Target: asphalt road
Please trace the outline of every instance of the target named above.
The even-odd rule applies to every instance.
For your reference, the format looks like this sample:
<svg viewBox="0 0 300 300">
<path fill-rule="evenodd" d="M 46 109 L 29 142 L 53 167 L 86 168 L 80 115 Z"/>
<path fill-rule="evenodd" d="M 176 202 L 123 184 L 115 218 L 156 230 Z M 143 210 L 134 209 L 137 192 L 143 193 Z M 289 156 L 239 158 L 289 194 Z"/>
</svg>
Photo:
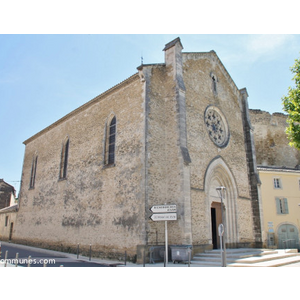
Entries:
<svg viewBox="0 0 300 300">
<path fill-rule="evenodd" d="M 18 266 L 28 267 L 28 262 L 31 262 L 30 267 L 44 267 L 45 262 L 47 267 L 102 267 L 109 267 L 106 265 L 97 263 L 83 260 L 74 258 L 66 254 L 58 252 L 51 251 L 39 248 L 35 248 L 22 245 L 13 244 L 11 243 L 1 242 L 2 247 L 1 248 L 2 253 L 0 259 L 4 261 L 6 251 L 8 251 L 7 259 L 10 264 L 15 264 L 15 261 L 11 261 L 16 258 L 16 253 L 19 253 L 18 262 Z M 31 257 L 31 260 L 28 260 L 29 256 Z"/>
</svg>

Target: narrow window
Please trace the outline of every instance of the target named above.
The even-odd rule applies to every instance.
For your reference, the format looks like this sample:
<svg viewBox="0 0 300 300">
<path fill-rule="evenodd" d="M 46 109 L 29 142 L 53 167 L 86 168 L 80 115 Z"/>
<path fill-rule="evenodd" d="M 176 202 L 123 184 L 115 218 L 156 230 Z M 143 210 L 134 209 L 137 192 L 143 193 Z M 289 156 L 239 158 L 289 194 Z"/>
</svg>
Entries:
<svg viewBox="0 0 300 300">
<path fill-rule="evenodd" d="M 217 85 L 215 76 L 212 76 L 213 86 L 213 90 L 216 94 L 217 90 Z"/>
<path fill-rule="evenodd" d="M 288 206 L 288 202 L 286 198 L 276 198 L 276 204 L 277 214 L 287 214 L 289 213 Z"/>
<path fill-rule="evenodd" d="M 8 221 L 8 216 L 6 216 L 5 219 L 5 227 L 7 227 Z"/>
<path fill-rule="evenodd" d="M 115 153 L 116 133 L 116 117 L 114 116 L 107 127 L 106 137 L 105 150 L 105 164 L 107 165 L 111 165 L 115 163 Z"/>
<path fill-rule="evenodd" d="M 280 189 L 281 187 L 281 183 L 280 178 L 274 178 L 274 188 L 276 189 Z"/>
<path fill-rule="evenodd" d="M 35 185 L 35 181 L 36 175 L 37 163 L 38 157 L 37 155 L 33 157 L 31 172 L 30 181 L 30 189 L 33 189 Z"/>
<path fill-rule="evenodd" d="M 216 75 L 212 72 L 211 71 L 210 75 L 212 82 L 212 90 L 215 95 L 217 95 L 217 85 L 218 79 Z"/>
<path fill-rule="evenodd" d="M 60 179 L 65 179 L 67 175 L 68 156 L 69 148 L 69 139 L 67 139 L 63 145 L 61 155 L 60 172 Z"/>
</svg>

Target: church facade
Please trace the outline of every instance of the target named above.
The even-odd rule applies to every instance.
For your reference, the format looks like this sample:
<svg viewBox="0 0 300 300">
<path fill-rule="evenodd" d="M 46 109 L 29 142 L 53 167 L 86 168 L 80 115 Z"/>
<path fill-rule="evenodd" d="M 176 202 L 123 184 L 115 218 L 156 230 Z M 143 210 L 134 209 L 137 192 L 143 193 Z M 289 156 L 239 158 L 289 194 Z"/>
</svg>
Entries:
<svg viewBox="0 0 300 300">
<path fill-rule="evenodd" d="M 164 222 L 152 222 L 150 208 L 155 205 L 175 204 L 177 208 L 177 221 L 168 221 L 168 240 L 170 245 L 191 245 L 194 252 L 220 247 L 217 231 L 219 223 L 224 222 L 227 247 L 261 247 L 263 243 L 261 223 L 262 214 L 258 188 L 259 182 L 247 100 L 248 96 L 246 88 L 238 89 L 231 77 L 214 51 L 194 53 L 184 53 L 181 42 L 178 38 L 165 45 L 165 63 L 141 65 L 137 73 L 93 99 L 24 142 L 25 152 L 20 193 L 20 204 L 13 239 L 17 242 L 57 249 L 75 249 L 79 243 L 80 248 L 87 251 L 91 244 L 95 256 L 116 257 L 125 251 L 130 258 L 137 257 L 140 261 L 143 250 L 147 252 L 152 245 L 164 245 Z M 216 189 L 221 186 L 226 188 L 222 201 L 224 206 L 222 218 L 221 199 Z"/>
</svg>

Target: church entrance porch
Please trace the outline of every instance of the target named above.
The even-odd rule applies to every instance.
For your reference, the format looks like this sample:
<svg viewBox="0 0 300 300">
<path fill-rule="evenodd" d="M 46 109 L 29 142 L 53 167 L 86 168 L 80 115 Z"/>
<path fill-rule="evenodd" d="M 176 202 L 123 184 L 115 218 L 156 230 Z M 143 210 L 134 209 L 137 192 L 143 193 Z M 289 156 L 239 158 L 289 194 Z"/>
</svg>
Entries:
<svg viewBox="0 0 300 300">
<path fill-rule="evenodd" d="M 220 249 L 220 241 L 218 233 L 218 226 L 223 223 L 225 230 L 224 237 L 228 246 L 235 247 L 239 243 L 237 226 L 238 228 L 237 211 L 236 203 L 237 201 L 237 191 L 236 182 L 229 168 L 221 157 L 216 157 L 209 165 L 206 172 L 205 183 L 205 188 L 207 208 L 207 213 L 210 217 L 209 223 L 210 225 L 210 232 L 206 232 L 210 235 L 211 244 L 213 249 Z M 224 187 L 224 192 L 222 199 L 224 207 L 223 215 L 223 219 L 222 221 L 221 199 L 217 189 L 220 187 Z"/>
</svg>

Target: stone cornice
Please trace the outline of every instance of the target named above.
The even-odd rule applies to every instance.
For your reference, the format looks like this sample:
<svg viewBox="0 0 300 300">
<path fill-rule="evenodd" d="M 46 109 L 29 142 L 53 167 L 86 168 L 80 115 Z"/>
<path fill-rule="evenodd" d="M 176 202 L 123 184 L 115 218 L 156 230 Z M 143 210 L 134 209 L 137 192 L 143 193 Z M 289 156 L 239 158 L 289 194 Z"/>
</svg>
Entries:
<svg viewBox="0 0 300 300">
<path fill-rule="evenodd" d="M 260 172 L 278 173 L 294 173 L 298 175 L 298 177 L 300 173 L 300 169 L 296 168 L 283 167 L 273 166 L 257 166 L 257 170 Z"/>
</svg>

